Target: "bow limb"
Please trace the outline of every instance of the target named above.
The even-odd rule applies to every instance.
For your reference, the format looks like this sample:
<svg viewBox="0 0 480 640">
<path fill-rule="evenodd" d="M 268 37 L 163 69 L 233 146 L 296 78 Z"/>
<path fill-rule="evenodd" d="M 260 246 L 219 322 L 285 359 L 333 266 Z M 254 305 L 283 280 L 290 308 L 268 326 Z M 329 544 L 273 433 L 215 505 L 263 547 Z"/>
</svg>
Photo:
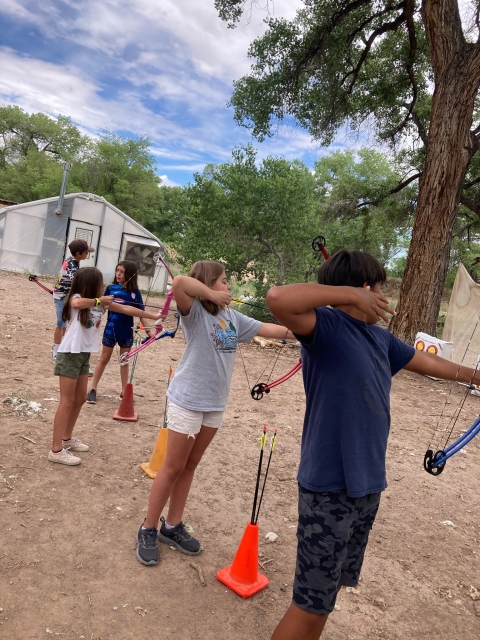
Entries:
<svg viewBox="0 0 480 640">
<path fill-rule="evenodd" d="M 157 265 L 160 263 L 164 266 L 173 281 L 174 277 L 169 267 L 163 257 L 161 252 L 159 250 L 153 257 L 153 259 Z"/>
<path fill-rule="evenodd" d="M 269 393 L 271 389 L 277 386 L 291 378 L 294 375 L 302 368 L 302 362 L 301 357 L 297 364 L 284 374 L 282 376 L 271 382 L 265 383 L 259 383 L 254 386 L 251 390 L 251 395 L 254 400 L 261 400 L 264 394 Z"/>
<path fill-rule="evenodd" d="M 131 359 L 141 351 L 157 340 L 163 337 L 174 337 L 175 334 L 178 327 L 178 322 L 177 327 L 174 332 L 167 332 L 161 333 L 164 331 L 163 322 L 167 316 L 173 299 L 173 290 L 171 290 L 166 294 L 166 298 L 160 313 L 161 315 L 155 324 L 155 333 L 142 344 L 128 352 L 123 354 L 119 359 L 120 365 L 123 366 L 128 365 L 130 359 Z"/>
<path fill-rule="evenodd" d="M 443 450 L 440 450 L 434 453 L 431 449 L 427 450 L 424 459 L 424 469 L 429 473 L 433 475 L 439 475 L 443 470 L 447 460 L 457 453 L 480 433 L 480 417 L 478 417 L 476 421 L 454 442 Z"/>
<path fill-rule="evenodd" d="M 32 274 L 28 277 L 29 281 L 33 282 L 36 284 L 45 291 L 53 295 L 53 290 L 49 288 L 40 282 L 39 283 L 38 278 L 37 276 Z"/>
</svg>

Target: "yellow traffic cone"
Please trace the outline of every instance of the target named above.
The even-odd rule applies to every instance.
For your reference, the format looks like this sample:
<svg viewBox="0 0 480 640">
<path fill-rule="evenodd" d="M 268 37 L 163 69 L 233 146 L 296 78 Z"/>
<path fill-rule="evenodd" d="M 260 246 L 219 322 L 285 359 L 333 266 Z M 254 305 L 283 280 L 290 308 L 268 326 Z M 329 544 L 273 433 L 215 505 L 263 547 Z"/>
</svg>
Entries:
<svg viewBox="0 0 480 640">
<path fill-rule="evenodd" d="M 165 459 L 168 433 L 168 428 L 161 427 L 157 439 L 154 449 L 149 462 L 142 463 L 138 466 L 151 478 L 154 479 L 157 473 L 163 464 Z"/>
</svg>

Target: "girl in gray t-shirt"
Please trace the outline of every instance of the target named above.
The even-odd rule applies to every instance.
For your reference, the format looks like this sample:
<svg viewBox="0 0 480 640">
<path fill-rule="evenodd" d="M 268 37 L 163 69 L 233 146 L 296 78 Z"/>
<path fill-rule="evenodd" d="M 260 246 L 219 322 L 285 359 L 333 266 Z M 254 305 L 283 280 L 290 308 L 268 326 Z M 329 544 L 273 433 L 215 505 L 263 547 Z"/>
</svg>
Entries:
<svg viewBox="0 0 480 640">
<path fill-rule="evenodd" d="M 268 338 L 296 339 L 285 327 L 270 323 L 262 323 L 229 308 L 231 300 L 230 289 L 224 269 L 220 262 L 200 261 L 193 266 L 188 277 L 178 276 L 174 278 L 173 289 L 187 346 L 167 394 L 169 400 L 168 417 L 168 442 L 165 460 L 152 485 L 147 516 L 137 535 L 137 559 L 144 565 L 158 564 L 157 539 L 189 555 L 195 555 L 201 552 L 201 544 L 188 533 L 182 521 L 183 512 L 196 468 L 221 423 L 229 391 L 238 342 L 249 342 L 256 335 Z M 157 531 L 160 515 L 170 497 L 166 521 L 162 516 L 162 527 Z"/>
</svg>

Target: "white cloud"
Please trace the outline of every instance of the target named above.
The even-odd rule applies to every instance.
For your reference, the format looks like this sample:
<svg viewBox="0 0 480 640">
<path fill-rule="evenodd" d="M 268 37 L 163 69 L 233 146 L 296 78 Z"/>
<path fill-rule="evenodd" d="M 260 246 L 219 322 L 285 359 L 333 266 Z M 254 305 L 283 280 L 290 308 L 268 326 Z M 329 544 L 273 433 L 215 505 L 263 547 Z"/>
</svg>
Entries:
<svg viewBox="0 0 480 640">
<path fill-rule="evenodd" d="M 140 92 L 124 90 L 114 99 L 103 98 L 100 94 L 102 87 L 89 78 L 79 69 L 73 65 L 62 66 L 21 55 L 5 47 L 0 47 L 0 67 L 2 71 L 0 78 L 0 100 L 17 105 L 29 112 L 40 111 L 54 115 L 66 115 L 89 132 L 97 132 L 106 129 L 117 131 L 127 131 L 137 135 L 148 135 L 158 143 L 162 142 L 170 148 L 178 147 L 223 155 L 224 149 L 199 127 L 186 128 L 160 114 L 153 112 L 144 106 Z"/>
<path fill-rule="evenodd" d="M 244 18 L 235 30 L 229 30 L 216 14 L 213 0 L 163 0 L 157 4 L 149 0 L 85 0 L 42 0 L 2 0 L 0 14 L 7 15 L 24 28 L 25 38 L 18 38 L 18 50 L 0 46 L 0 101 L 18 105 L 27 111 L 67 115 L 90 135 L 96 135 L 104 129 L 131 135 L 148 135 L 152 141 L 152 153 L 156 156 L 161 172 L 180 171 L 202 171 L 207 162 L 230 161 L 232 147 L 252 140 L 247 130 L 235 126 L 232 111 L 225 106 L 232 93 L 232 81 L 248 71 L 250 63 L 246 54 L 251 41 L 266 30 L 263 21 L 266 14 L 255 10 L 249 22 Z M 276 136 L 259 145 L 258 159 L 271 155 L 283 155 L 288 158 L 319 155 L 320 151 L 304 130 L 282 127 Z M 290 18 L 303 3 L 299 0 L 274 0 L 275 16 Z M 28 29 L 33 29 L 38 57 L 30 56 Z M 43 50 L 38 48 L 43 41 Z"/>
<path fill-rule="evenodd" d="M 173 187 L 180 186 L 179 184 L 169 179 L 167 175 L 162 175 L 160 176 L 159 176 L 162 182 L 162 186 Z"/>
</svg>

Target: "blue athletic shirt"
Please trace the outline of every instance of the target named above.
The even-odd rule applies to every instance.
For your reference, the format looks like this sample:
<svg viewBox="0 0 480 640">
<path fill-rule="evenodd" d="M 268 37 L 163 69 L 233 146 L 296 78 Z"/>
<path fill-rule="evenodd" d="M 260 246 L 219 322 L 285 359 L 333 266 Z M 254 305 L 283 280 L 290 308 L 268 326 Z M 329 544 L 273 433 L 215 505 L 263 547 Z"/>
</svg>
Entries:
<svg viewBox="0 0 480 640">
<path fill-rule="evenodd" d="M 386 487 L 386 450 L 390 424 L 390 398 L 391 378 L 411 360 L 415 352 L 414 348 L 393 336 L 387 329 L 358 320 L 341 311 L 319 306 L 316 310 L 316 326 L 312 338 L 298 337 L 302 345 L 302 366 L 306 399 L 306 409 L 302 439 L 300 464 L 297 479 L 301 486 L 316 493 L 346 489 L 349 496 L 358 497 L 383 491 Z"/>
<path fill-rule="evenodd" d="M 112 312 L 109 310 L 104 332 L 104 336 L 116 341 L 120 340 L 124 340 L 132 338 L 132 331 L 134 318 L 125 314 Z M 107 285 L 104 294 L 105 296 L 114 295 L 114 301 L 143 310 L 144 310 L 143 300 L 139 290 L 135 290 L 131 292 L 126 291 L 122 285 L 116 283 Z"/>
</svg>

